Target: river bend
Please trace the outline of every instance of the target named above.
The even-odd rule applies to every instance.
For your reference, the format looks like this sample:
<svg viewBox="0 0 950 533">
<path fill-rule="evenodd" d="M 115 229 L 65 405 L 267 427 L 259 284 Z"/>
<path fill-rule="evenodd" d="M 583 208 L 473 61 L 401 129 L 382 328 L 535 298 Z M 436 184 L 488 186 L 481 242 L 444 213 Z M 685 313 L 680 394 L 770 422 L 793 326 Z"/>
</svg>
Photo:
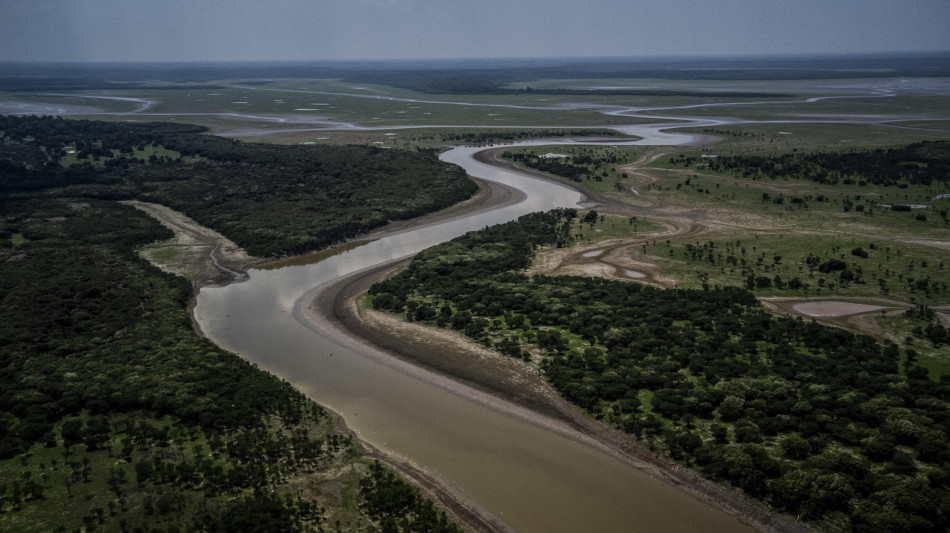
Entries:
<svg viewBox="0 0 950 533">
<path fill-rule="evenodd" d="M 321 289 L 345 277 L 411 255 L 440 242 L 535 211 L 577 206 L 584 198 L 573 189 L 474 161 L 473 156 L 481 148 L 459 147 L 444 153 L 441 159 L 461 165 L 473 176 L 506 184 L 526 193 L 516 204 L 391 235 L 309 265 L 250 271 L 249 280 L 222 287 L 205 287 L 199 292 L 195 316 L 204 333 L 218 344 L 286 380 L 319 403 L 339 413 L 360 438 L 397 459 L 409 461 L 520 532 L 631 532 L 748 531 L 747 525 L 591 445 L 584 436 L 565 428 L 539 423 L 537 415 L 411 366 L 335 330 L 332 324 L 295 319 L 320 296 Z M 639 132 L 645 142 L 684 143 L 696 140 L 690 135 L 677 136 L 644 126 Z"/>
</svg>

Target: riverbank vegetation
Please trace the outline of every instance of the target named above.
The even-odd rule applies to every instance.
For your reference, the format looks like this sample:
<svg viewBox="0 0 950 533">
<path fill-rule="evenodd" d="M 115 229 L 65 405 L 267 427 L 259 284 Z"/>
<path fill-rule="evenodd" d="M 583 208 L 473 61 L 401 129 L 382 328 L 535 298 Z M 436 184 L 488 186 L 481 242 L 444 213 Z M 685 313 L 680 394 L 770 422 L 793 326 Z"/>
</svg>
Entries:
<svg viewBox="0 0 950 533">
<path fill-rule="evenodd" d="M 926 141 L 898 148 L 840 152 L 792 153 L 768 157 L 756 156 L 732 156 L 697 158 L 683 154 L 670 160 L 670 164 L 689 168 L 701 163 L 712 172 L 729 173 L 751 179 L 796 179 L 828 184 L 853 184 L 905 188 L 909 185 L 921 185 L 944 184 L 950 180 L 950 141 Z"/>
<path fill-rule="evenodd" d="M 71 196 L 113 200 L 136 199 L 166 205 L 182 212 L 204 225 L 222 232 L 253 255 L 264 257 L 305 252 L 323 248 L 396 220 L 407 219 L 452 205 L 471 196 L 477 189 L 460 168 L 441 163 L 431 151 L 398 151 L 356 146 L 328 147 L 256 145 L 196 133 L 202 128 L 165 124 L 121 124 L 40 117 L 0 117 L 0 162 L 3 166 L 0 189 L 8 191 L 68 186 Z"/>
<path fill-rule="evenodd" d="M 521 166 L 563 178 L 582 185 L 587 189 L 597 193 L 622 193 L 632 189 L 633 181 L 627 179 L 631 176 L 621 168 L 632 163 L 642 156 L 644 149 L 637 147 L 586 146 L 551 146 L 534 147 L 515 147 L 507 149 L 500 154 L 501 158 Z"/>
<path fill-rule="evenodd" d="M 538 248 L 568 246 L 571 222 L 578 213 L 561 209 L 474 232 L 420 253 L 403 272 L 369 290 L 373 305 L 417 321 L 457 330 L 498 352 L 538 363 L 555 389 L 595 417 L 635 436 L 644 444 L 715 479 L 732 484 L 753 497 L 826 528 L 865 531 L 943 531 L 949 523 L 943 503 L 948 493 L 950 457 L 944 444 L 950 431 L 950 384 L 946 375 L 936 380 L 916 363 L 914 351 L 801 319 L 773 316 L 762 308 L 751 292 L 735 287 L 662 290 L 636 283 L 566 276 L 526 276 L 523 271 Z"/>
<path fill-rule="evenodd" d="M 559 150 L 571 153 L 543 152 L 530 148 L 518 148 L 506 151 L 501 154 L 502 158 L 518 163 L 533 169 L 563 177 L 575 182 L 592 181 L 602 182 L 606 178 L 618 178 L 617 166 L 630 163 L 634 153 L 611 147 L 567 147 Z"/>
<path fill-rule="evenodd" d="M 404 156 L 357 150 L 332 151 L 334 158 L 245 146 L 246 152 L 232 142 L 196 136 L 185 141 L 191 130 L 176 125 L 134 125 L 4 117 L 0 144 L 0 529 L 8 531 L 372 531 L 388 524 L 438 523 L 446 532 L 458 530 L 431 503 L 365 455 L 348 435 L 341 433 L 330 414 L 288 384 L 217 347 L 194 331 L 187 308 L 193 288 L 188 280 L 160 271 L 134 254 L 137 247 L 170 237 L 171 232 L 138 210 L 114 200 L 142 196 L 174 201 L 179 193 L 222 196 L 216 201 L 200 196 L 180 199 L 227 230 L 229 218 L 221 213 L 256 194 L 264 210 L 289 189 L 304 189 L 288 182 L 291 169 L 324 161 L 308 185 L 343 180 L 356 170 L 373 168 L 378 174 L 365 177 L 364 188 Z M 401 179 L 424 183 L 432 154 L 408 154 L 416 169 Z M 429 204 L 421 197 L 405 201 L 392 211 L 408 214 Z M 361 155 L 357 162 L 334 159 Z M 251 180 L 265 180 L 252 192 Z M 187 175 L 193 172 L 198 185 L 190 184 Z"/>
</svg>

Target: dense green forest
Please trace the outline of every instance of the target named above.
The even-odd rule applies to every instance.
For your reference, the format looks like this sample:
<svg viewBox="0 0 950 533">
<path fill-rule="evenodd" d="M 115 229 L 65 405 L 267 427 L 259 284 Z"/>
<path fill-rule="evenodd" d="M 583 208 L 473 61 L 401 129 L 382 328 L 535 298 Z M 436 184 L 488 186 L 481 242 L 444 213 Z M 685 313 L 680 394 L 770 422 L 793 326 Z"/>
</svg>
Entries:
<svg viewBox="0 0 950 533">
<path fill-rule="evenodd" d="M 224 233 L 251 254 L 262 257 L 299 253 L 323 248 L 396 220 L 411 218 L 452 205 L 471 196 L 478 188 L 459 167 L 441 163 L 433 151 L 401 151 L 359 146 L 286 146 L 251 144 L 200 134 L 200 128 L 170 124 L 144 124 L 65 120 L 49 117 L 0 117 L 0 192 L 68 186 L 68 193 L 78 197 L 113 200 L 136 199 L 164 204 L 184 213 L 204 225 Z"/>
<path fill-rule="evenodd" d="M 280 181 L 307 160 L 282 160 L 289 152 L 250 147 L 245 154 L 226 141 L 211 138 L 194 148 L 187 147 L 182 127 L 4 118 L 0 200 L 0 441 L 0 531 L 375 531 L 414 531 L 404 525 L 431 521 L 452 532 L 454 526 L 411 486 L 362 458 L 362 450 L 347 436 L 337 433 L 330 415 L 286 383 L 219 348 L 193 330 L 187 306 L 193 289 L 189 280 L 164 273 L 134 254 L 136 247 L 170 237 L 171 232 L 141 212 L 113 199 L 165 194 L 172 201 L 178 184 L 187 195 L 187 173 L 201 174 L 209 184 L 228 182 L 228 166 L 274 181 L 261 195 L 278 195 Z M 397 156 L 359 151 L 339 151 L 338 157 L 366 155 L 381 173 Z M 62 165 L 66 146 L 92 161 Z M 135 160 L 140 153 L 155 152 L 157 138 L 163 151 L 159 161 Z M 425 169 L 431 154 L 411 155 Z M 375 484 L 376 490 L 361 489 L 361 478 Z M 95 154 L 104 148 L 126 154 Z M 235 179 L 235 188 L 251 186 Z"/>
<path fill-rule="evenodd" d="M 529 276 L 523 273 L 538 247 L 567 245 L 575 210 L 528 214 L 517 221 L 474 232 L 420 253 L 403 272 L 369 290 L 374 306 L 417 321 L 452 328 L 504 354 L 539 363 L 555 389 L 599 420 L 634 435 L 645 445 L 708 476 L 733 485 L 780 510 L 828 528 L 861 531 L 945 531 L 950 523 L 950 452 L 946 444 L 950 429 L 950 375 L 934 380 L 915 361 L 915 352 L 801 319 L 771 315 L 745 289 L 662 290 L 637 283 L 580 277 Z"/>
<path fill-rule="evenodd" d="M 715 172 L 730 172 L 754 179 L 773 178 L 787 178 L 808 180 L 828 184 L 850 184 L 887 186 L 930 185 L 934 182 L 943 183 L 950 181 L 950 141 L 926 141 L 899 148 L 844 152 L 793 153 L 770 156 L 749 156 L 741 155 L 704 158 L 700 161 Z M 699 163 L 699 159 L 682 154 L 669 160 L 671 164 L 691 167 Z"/>
<path fill-rule="evenodd" d="M 575 182 L 581 182 L 586 179 L 600 181 L 607 176 L 607 169 L 627 162 L 618 153 L 609 153 L 593 155 L 589 153 L 583 153 L 571 155 L 563 154 L 545 154 L 539 155 L 531 151 L 509 151 L 503 152 L 502 157 L 531 168 L 569 179 Z"/>
</svg>

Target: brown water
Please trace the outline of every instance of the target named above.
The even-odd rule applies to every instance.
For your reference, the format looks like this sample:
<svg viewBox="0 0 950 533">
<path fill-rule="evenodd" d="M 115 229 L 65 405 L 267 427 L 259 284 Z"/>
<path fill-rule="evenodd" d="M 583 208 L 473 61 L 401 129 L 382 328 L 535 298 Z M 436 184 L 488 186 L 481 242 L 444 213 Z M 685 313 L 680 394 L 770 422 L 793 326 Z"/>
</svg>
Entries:
<svg viewBox="0 0 950 533">
<path fill-rule="evenodd" d="M 464 165 L 470 174 L 512 185 L 527 192 L 526 202 L 471 217 L 393 235 L 314 263 L 271 270 L 252 270 L 249 281 L 224 287 L 201 289 L 195 315 L 206 335 L 218 343 L 288 381 L 321 404 L 339 413 L 361 438 L 393 456 L 411 461 L 491 512 L 520 532 L 729 532 L 750 530 L 746 525 L 586 443 L 584 437 L 560 426 L 542 423 L 531 413 L 409 366 L 335 331 L 330 324 L 305 325 L 298 317 L 320 295 L 318 288 L 351 273 L 412 254 L 465 232 L 512 219 L 524 213 L 577 204 L 582 199 L 576 191 L 477 163 L 470 158 L 476 149 L 464 148 L 447 152 L 442 158 Z"/>
</svg>

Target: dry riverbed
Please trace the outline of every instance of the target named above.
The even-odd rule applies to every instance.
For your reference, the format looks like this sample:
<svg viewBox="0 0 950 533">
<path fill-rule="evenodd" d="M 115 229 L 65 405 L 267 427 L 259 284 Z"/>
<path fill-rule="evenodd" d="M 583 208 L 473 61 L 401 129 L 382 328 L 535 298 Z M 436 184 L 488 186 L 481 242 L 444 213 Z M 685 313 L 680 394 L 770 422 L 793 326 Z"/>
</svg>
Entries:
<svg viewBox="0 0 950 533">
<path fill-rule="evenodd" d="M 733 489 L 707 481 L 694 472 L 657 456 L 638 446 L 627 436 L 591 419 L 577 408 L 563 400 L 547 383 L 538 367 L 505 357 L 482 347 L 457 334 L 405 322 L 395 317 L 370 310 L 361 305 L 361 297 L 372 283 L 394 272 L 400 265 L 390 265 L 339 281 L 323 291 L 307 318 L 314 321 L 331 320 L 344 331 L 408 362 L 413 366 L 433 371 L 446 378 L 443 382 L 450 388 L 457 382 L 457 389 L 473 388 L 500 400 L 499 409 L 517 411 L 522 418 L 557 431 L 568 432 L 615 457 L 675 486 L 700 500 L 723 509 L 761 531 L 809 531 L 806 527 L 785 517 L 774 515 Z M 242 279 L 245 269 L 256 261 L 223 237 L 164 207 L 135 202 L 131 204 L 154 216 L 176 232 L 176 238 L 141 254 L 170 271 L 187 275 L 199 285 L 219 284 Z M 368 457 L 379 458 L 417 483 L 427 496 L 433 498 L 474 531 L 508 531 L 507 526 L 463 496 L 411 465 L 392 461 L 364 442 Z M 480 182 L 483 190 L 471 200 L 431 215 L 381 228 L 363 239 L 376 238 L 478 211 L 518 202 L 522 193 L 499 184 Z M 572 250 L 568 264 L 587 258 L 618 269 L 613 272 L 631 279 L 622 269 L 644 273 L 657 285 L 668 285 L 656 268 L 627 262 L 609 247 Z M 687 218 L 671 223 L 670 233 L 700 234 L 705 229 Z M 340 430 L 351 434 L 343 422 L 339 419 Z M 631 243 L 617 244 L 617 252 Z M 604 248 L 604 253 L 584 255 Z M 610 205 L 620 211 L 624 206 Z"/>
</svg>

